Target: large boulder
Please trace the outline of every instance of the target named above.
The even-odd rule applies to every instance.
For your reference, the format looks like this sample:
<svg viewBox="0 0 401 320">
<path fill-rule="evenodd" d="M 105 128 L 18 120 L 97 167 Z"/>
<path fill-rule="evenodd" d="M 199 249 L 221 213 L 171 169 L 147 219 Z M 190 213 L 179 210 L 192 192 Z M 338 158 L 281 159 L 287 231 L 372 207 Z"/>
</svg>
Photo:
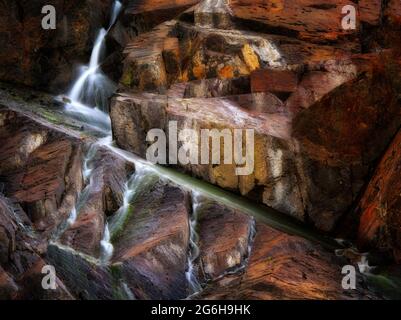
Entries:
<svg viewBox="0 0 401 320">
<path fill-rule="evenodd" d="M 366 285 L 363 280 L 363 276 L 358 273 L 357 290 L 343 290 L 342 285 L 342 267 L 349 262 L 335 256 L 320 246 L 298 237 L 284 234 L 259 223 L 256 227 L 257 232 L 249 262 L 243 274 L 224 278 L 211 284 L 196 298 L 205 299 L 237 299 L 274 300 L 293 300 L 316 299 L 320 300 L 345 299 L 376 299 L 378 296 L 366 289 Z"/>
<path fill-rule="evenodd" d="M 53 127 L 41 124 L 32 120 L 27 116 L 10 110 L 2 109 L 0 113 L 1 123 L 1 153 L 2 161 L 0 167 L 0 174 L 5 185 L 6 195 L 25 207 L 29 216 L 37 229 L 50 233 L 66 218 L 73 207 L 78 194 L 82 188 L 82 174 L 81 170 L 82 156 L 82 146 L 80 140 Z"/>
<path fill-rule="evenodd" d="M 398 133 L 378 165 L 374 174 L 365 191 L 356 211 L 357 215 L 360 219 L 358 234 L 358 241 L 360 246 L 365 250 L 375 248 L 390 254 L 396 261 L 401 262 L 401 208 L 399 170 L 401 163 L 401 155 L 400 151 L 401 139 L 401 134 Z"/>
<path fill-rule="evenodd" d="M 127 215 L 121 228 L 115 230 L 111 223 L 112 240 L 114 248 L 113 262 L 121 264 L 121 273 L 123 278 L 136 297 L 143 299 L 184 299 L 188 294 L 188 285 L 186 276 L 187 256 L 189 241 L 189 227 L 188 223 L 189 213 L 189 201 L 188 194 L 179 188 L 158 180 L 148 183 L 148 190 L 143 192 L 140 197 L 136 197 L 126 211 L 117 214 Z"/>
</svg>

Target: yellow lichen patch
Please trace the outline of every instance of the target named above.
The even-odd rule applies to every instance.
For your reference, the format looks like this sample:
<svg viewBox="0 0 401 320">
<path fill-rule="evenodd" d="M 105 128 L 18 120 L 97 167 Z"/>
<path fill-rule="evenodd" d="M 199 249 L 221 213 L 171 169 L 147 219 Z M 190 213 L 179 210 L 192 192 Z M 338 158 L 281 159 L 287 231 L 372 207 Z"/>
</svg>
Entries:
<svg viewBox="0 0 401 320">
<path fill-rule="evenodd" d="M 259 58 L 258 57 L 254 51 L 249 45 L 250 44 L 245 44 L 241 50 L 244 61 L 250 71 L 253 71 L 260 68 Z"/>
<path fill-rule="evenodd" d="M 128 71 L 126 70 L 123 75 L 120 81 L 124 86 L 130 87 L 132 82 L 132 77 L 131 70 L 128 68 L 127 67 Z"/>
<path fill-rule="evenodd" d="M 236 67 L 236 71 L 242 76 L 244 75 L 248 75 L 250 74 L 250 70 L 249 68 L 241 58 L 237 55 L 235 58 L 234 62 Z"/>
<path fill-rule="evenodd" d="M 204 65 L 200 65 L 198 66 L 194 66 L 192 71 L 195 78 L 200 79 L 201 79 L 205 78 L 206 72 L 205 67 Z"/>
<path fill-rule="evenodd" d="M 218 77 L 222 79 L 229 79 L 234 77 L 234 71 L 232 66 L 228 65 L 223 67 L 218 70 Z"/>
<path fill-rule="evenodd" d="M 263 184 L 267 182 L 268 178 L 268 170 L 266 160 L 267 156 L 266 151 L 266 142 L 262 137 L 257 135 L 255 138 L 255 174 L 254 172 L 255 178 L 260 183 L 258 184 Z"/>
<path fill-rule="evenodd" d="M 211 182 L 223 188 L 233 189 L 234 190 L 238 188 L 238 178 L 240 177 L 235 174 L 236 165 L 223 164 L 212 168 L 211 166 L 211 170 L 210 174 L 211 178 Z"/>
<path fill-rule="evenodd" d="M 193 66 L 192 70 L 193 74 L 196 79 L 201 79 L 205 78 L 206 74 L 206 68 L 202 61 L 202 56 L 200 52 L 198 50 L 194 56 L 192 62 L 193 62 Z"/>
</svg>

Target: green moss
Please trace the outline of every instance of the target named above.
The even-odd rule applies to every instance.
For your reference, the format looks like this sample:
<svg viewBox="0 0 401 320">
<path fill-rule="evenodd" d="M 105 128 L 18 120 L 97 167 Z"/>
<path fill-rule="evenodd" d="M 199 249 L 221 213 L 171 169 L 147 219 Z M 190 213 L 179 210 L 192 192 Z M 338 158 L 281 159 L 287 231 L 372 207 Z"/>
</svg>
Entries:
<svg viewBox="0 0 401 320">
<path fill-rule="evenodd" d="M 125 86 L 130 87 L 133 81 L 133 74 L 131 70 L 129 69 L 125 71 L 120 81 Z"/>
</svg>

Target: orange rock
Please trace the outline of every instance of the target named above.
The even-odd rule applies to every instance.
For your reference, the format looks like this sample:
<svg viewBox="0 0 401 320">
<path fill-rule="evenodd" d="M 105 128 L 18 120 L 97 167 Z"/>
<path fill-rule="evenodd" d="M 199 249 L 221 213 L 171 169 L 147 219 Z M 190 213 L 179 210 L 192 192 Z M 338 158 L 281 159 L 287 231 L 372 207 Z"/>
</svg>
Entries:
<svg viewBox="0 0 401 320">
<path fill-rule="evenodd" d="M 256 71 L 251 74 L 251 88 L 252 92 L 272 92 L 291 93 L 296 91 L 298 83 L 298 76 L 296 72 L 287 70 L 264 69 Z"/>
<path fill-rule="evenodd" d="M 380 162 L 373 177 L 368 186 L 359 204 L 357 211 L 360 216 L 360 221 L 358 233 L 358 237 L 359 245 L 364 248 L 377 248 L 387 252 L 390 251 L 395 259 L 401 262 L 401 200 L 399 172 L 399 168 L 401 165 L 401 134 L 398 133 L 383 157 Z"/>
</svg>

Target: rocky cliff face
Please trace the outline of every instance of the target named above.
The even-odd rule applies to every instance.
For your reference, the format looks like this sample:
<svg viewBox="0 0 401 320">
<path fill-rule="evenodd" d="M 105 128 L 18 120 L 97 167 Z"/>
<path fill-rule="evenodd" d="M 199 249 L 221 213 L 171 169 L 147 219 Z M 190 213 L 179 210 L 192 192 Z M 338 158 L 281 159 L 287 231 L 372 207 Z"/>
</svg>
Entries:
<svg viewBox="0 0 401 320">
<path fill-rule="evenodd" d="M 111 133 L 98 129 L 91 120 L 92 113 L 81 119 L 70 112 L 71 101 L 56 102 L 52 96 L 33 90 L 39 89 L 49 92 L 66 92 L 75 76 L 76 64 L 87 63 L 97 32 L 109 23 L 111 1 L 52 1 L 57 11 L 57 29 L 44 32 L 40 27 L 43 1 L 4 1 L 0 3 L 0 79 L 0 119 L 0 299 L 264 299 L 369 299 L 388 298 L 387 291 L 378 291 L 375 274 L 384 277 L 380 270 L 367 274 L 357 267 L 357 290 L 349 291 L 342 287 L 342 266 L 350 264 L 359 267 L 366 257 L 356 250 L 371 250 L 369 258 L 373 264 L 392 264 L 401 262 L 399 183 L 401 108 L 401 3 L 397 0 L 352 2 L 357 10 L 356 30 L 343 30 L 341 9 L 348 1 L 170 0 L 126 1 L 117 21 L 108 32 L 105 43 L 108 49 L 99 68 L 118 82 L 118 89 L 110 103 Z M 235 164 L 178 164 L 171 168 L 158 168 L 143 162 L 150 143 L 145 139 L 150 129 L 160 129 L 168 133 L 170 121 L 175 121 L 179 129 L 226 129 L 232 134 L 236 129 L 254 129 L 254 170 L 250 175 L 237 176 Z M 57 290 L 43 290 L 42 285 L 42 268 L 47 265 L 55 266 Z M 341 236 L 356 243 L 347 247 L 330 238 Z"/>
<path fill-rule="evenodd" d="M 251 128 L 255 130 L 255 172 L 250 176 L 236 177 L 234 165 L 200 165 L 182 166 L 185 171 L 221 187 L 235 191 L 304 221 L 309 221 L 324 232 L 333 230 L 341 216 L 351 208 L 369 177 L 371 171 L 400 126 L 399 102 L 400 84 L 398 80 L 401 70 L 397 47 L 398 42 L 381 44 L 383 48 L 394 47 L 377 53 L 379 38 L 366 40 L 372 29 L 376 31 L 391 30 L 396 20 L 389 12 L 397 6 L 391 2 L 385 7 L 380 3 L 361 2 L 358 29 L 353 32 L 343 30 L 338 22 L 341 18 L 341 4 L 337 1 L 320 5 L 306 1 L 265 4 L 258 5 L 252 1 L 204 2 L 186 11 L 175 20 L 168 21 L 132 40 L 125 49 L 126 58 L 118 96 L 114 100 L 111 113 L 114 135 L 119 146 L 145 157 L 147 148 L 146 135 L 151 128 L 160 128 L 167 132 L 169 121 L 177 121 L 179 129 L 242 129 Z"/>
<path fill-rule="evenodd" d="M 100 27 L 106 27 L 112 2 L 111 0 L 99 1 L 90 0 L 86 1 L 43 1 L 5 0 L 0 5 L 0 44 L 2 48 L 0 55 L 1 64 L 0 71 L 0 79 L 4 81 L 26 85 L 51 91 L 57 91 L 64 90 L 71 81 L 77 64 L 83 64 L 91 50 L 92 44 Z M 55 30 L 42 30 L 42 18 L 46 15 L 42 14 L 42 8 L 46 5 L 51 5 L 55 7 L 57 16 L 57 25 Z"/>
</svg>

